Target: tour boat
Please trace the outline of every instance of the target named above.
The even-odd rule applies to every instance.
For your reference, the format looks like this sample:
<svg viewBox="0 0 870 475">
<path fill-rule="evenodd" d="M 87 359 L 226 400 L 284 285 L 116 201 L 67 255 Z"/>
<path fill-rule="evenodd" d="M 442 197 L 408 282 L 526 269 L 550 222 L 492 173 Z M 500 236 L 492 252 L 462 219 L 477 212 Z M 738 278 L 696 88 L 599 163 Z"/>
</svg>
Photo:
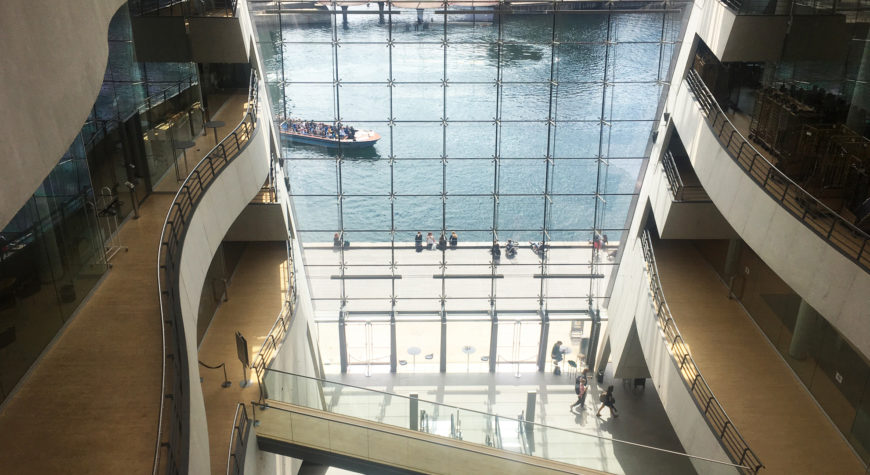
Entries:
<svg viewBox="0 0 870 475">
<path fill-rule="evenodd" d="M 281 135 L 294 142 L 312 145 L 324 146 L 330 148 L 361 148 L 373 146 L 382 136 L 371 130 L 360 130 L 347 126 L 343 126 L 340 133 L 336 131 L 336 127 L 330 124 L 298 120 L 288 120 L 280 123 L 280 131 Z M 348 132 L 352 131 L 352 138 Z"/>
</svg>

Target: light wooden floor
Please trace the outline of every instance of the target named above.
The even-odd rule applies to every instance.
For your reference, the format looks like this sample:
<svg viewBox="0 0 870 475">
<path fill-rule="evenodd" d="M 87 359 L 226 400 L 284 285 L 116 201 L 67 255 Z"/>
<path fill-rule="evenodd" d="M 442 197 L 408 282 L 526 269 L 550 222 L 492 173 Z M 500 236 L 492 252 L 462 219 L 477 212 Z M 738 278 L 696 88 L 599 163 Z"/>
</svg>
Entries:
<svg viewBox="0 0 870 475">
<path fill-rule="evenodd" d="M 232 385 L 228 388 L 222 388 L 223 372 L 200 367 L 209 431 L 211 463 L 212 474 L 226 473 L 227 453 L 234 413 L 238 402 L 248 402 L 259 399 L 259 390 L 256 384 L 242 390 L 239 384 L 242 378 L 242 368 L 237 356 L 234 335 L 239 330 L 248 342 L 249 360 L 253 361 L 281 310 L 286 288 L 285 275 L 287 263 L 286 244 L 280 243 L 251 243 L 247 246 L 235 272 L 228 290 L 229 299 L 219 307 L 199 349 L 199 358 L 203 363 L 214 366 L 222 362 L 226 363 L 227 373 Z M 248 379 L 256 379 L 250 373 Z"/>
<path fill-rule="evenodd" d="M 677 324 L 695 360 L 713 392 L 746 440 L 766 466 L 765 474 L 862 474 L 863 467 L 836 429 L 824 415 L 766 339 L 736 302 L 726 297 L 726 287 L 690 242 L 656 241 L 654 250 L 665 297 Z"/>
<path fill-rule="evenodd" d="M 159 235 L 171 195 L 151 195 L 142 206 L 140 219 L 128 221 L 120 231 L 121 242 L 129 248 L 129 252 L 119 252 L 112 261 L 113 267 L 91 297 L 0 414 L 0 470 L 4 473 L 144 473 L 150 471 L 155 449 L 162 363 L 161 332 L 156 283 L 156 254 Z"/>
<path fill-rule="evenodd" d="M 119 231 L 122 244 L 129 247 L 129 252 L 120 252 L 110 261 L 113 267 L 54 344 L 35 365 L 31 374 L 8 401 L 0 414 L 0 474 L 95 473 L 101 474 L 146 473 L 151 470 L 155 448 L 162 365 L 162 342 L 156 281 L 157 251 L 160 232 L 173 195 L 156 193 L 148 197 L 140 209 L 141 218 L 128 220 Z M 229 98 L 214 119 L 225 121 L 226 126 L 217 130 L 219 139 L 231 131 L 242 120 L 247 93 Z M 214 132 L 209 128 L 207 136 L 198 135 L 195 147 L 187 151 L 190 169 L 214 146 Z M 171 170 L 164 181 L 173 185 L 156 191 L 175 191 L 178 187 Z M 253 346 L 257 339 L 248 338 Z"/>
</svg>

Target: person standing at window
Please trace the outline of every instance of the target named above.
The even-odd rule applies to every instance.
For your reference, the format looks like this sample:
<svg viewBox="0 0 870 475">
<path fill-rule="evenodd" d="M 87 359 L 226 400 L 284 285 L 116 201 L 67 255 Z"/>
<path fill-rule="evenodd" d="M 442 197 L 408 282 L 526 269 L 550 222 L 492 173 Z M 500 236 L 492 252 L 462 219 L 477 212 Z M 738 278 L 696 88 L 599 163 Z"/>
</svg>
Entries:
<svg viewBox="0 0 870 475">
<path fill-rule="evenodd" d="M 435 243 L 435 239 L 432 233 L 430 231 L 427 235 L 427 248 L 428 250 L 432 250 Z"/>
</svg>

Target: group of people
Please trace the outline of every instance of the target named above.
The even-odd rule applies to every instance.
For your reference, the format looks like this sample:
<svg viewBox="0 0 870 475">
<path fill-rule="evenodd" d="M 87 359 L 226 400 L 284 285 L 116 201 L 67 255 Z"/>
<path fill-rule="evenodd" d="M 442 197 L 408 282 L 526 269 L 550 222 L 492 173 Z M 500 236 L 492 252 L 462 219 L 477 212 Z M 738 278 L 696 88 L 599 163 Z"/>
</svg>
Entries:
<svg viewBox="0 0 870 475">
<path fill-rule="evenodd" d="M 346 139 L 355 140 L 356 129 L 351 126 L 344 126 L 340 127 L 312 121 L 302 121 L 292 120 L 283 124 L 285 131 L 288 126 L 292 132 L 300 134 L 316 136 L 335 139 Z"/>
<path fill-rule="evenodd" d="M 573 413 L 575 407 L 579 406 L 585 410 L 585 402 L 588 389 L 587 369 L 583 369 L 582 373 L 575 378 L 575 382 L 574 389 L 577 396 L 577 401 L 570 405 L 570 409 Z M 601 405 L 595 415 L 599 417 L 601 412 L 606 406 L 609 409 L 612 417 L 618 417 L 618 412 L 615 407 L 615 398 L 613 395 L 614 386 L 610 385 L 606 390 L 599 395 Z M 563 346 L 562 341 L 557 341 L 552 347 L 551 354 L 554 364 L 554 375 L 560 375 L 561 371 L 559 365 L 567 351 Z"/>
<path fill-rule="evenodd" d="M 434 248 L 440 250 L 446 250 L 449 242 L 450 249 L 456 249 L 458 245 L 458 237 L 456 232 L 452 232 L 449 239 L 442 232 L 436 246 L 436 241 L 432 232 L 429 232 L 426 237 L 426 249 L 431 250 Z M 418 231 L 415 237 L 415 250 L 420 253 L 423 249 L 423 238 L 422 233 Z"/>
<path fill-rule="evenodd" d="M 507 258 L 512 258 L 516 255 L 518 247 L 516 242 L 509 239 L 508 240 L 505 246 L 505 254 Z M 492 246 L 491 251 L 492 256 L 496 259 L 500 258 L 501 254 L 500 243 L 495 239 Z"/>
</svg>

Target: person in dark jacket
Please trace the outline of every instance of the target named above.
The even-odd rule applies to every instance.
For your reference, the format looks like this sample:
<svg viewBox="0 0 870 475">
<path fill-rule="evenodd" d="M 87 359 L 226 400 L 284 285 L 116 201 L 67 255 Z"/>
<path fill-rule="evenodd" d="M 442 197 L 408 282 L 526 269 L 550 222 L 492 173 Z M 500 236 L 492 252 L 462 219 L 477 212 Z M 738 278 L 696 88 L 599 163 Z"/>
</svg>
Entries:
<svg viewBox="0 0 870 475">
<path fill-rule="evenodd" d="M 561 375 L 561 370 L 559 364 L 562 360 L 564 356 L 562 349 L 562 341 L 557 341 L 552 348 L 551 352 L 551 356 L 553 360 L 554 366 L 554 375 Z"/>
<path fill-rule="evenodd" d="M 415 249 L 417 252 L 421 252 L 423 248 L 422 244 L 423 240 L 423 238 L 422 233 L 418 231 L 415 237 Z"/>
<path fill-rule="evenodd" d="M 612 417 L 618 417 L 618 412 L 615 407 L 615 399 L 613 396 L 613 391 L 614 387 L 611 385 L 607 388 L 606 392 L 600 395 L 601 406 L 599 408 L 596 414 L 596 416 L 600 417 L 600 413 L 604 407 L 609 407 Z"/>
</svg>

